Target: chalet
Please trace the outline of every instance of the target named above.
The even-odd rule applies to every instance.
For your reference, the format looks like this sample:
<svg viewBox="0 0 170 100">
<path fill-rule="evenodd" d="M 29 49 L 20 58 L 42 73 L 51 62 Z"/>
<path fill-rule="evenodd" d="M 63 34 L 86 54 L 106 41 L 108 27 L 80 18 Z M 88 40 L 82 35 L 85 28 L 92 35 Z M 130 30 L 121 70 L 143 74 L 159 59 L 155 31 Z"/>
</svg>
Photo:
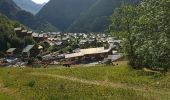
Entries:
<svg viewBox="0 0 170 100">
<path fill-rule="evenodd" d="M 14 56 L 16 53 L 16 48 L 9 48 L 6 52 L 7 56 L 10 57 Z"/>
<path fill-rule="evenodd" d="M 32 36 L 33 31 L 32 33 L 32 31 L 28 31 L 27 34 L 27 36 Z"/>
<path fill-rule="evenodd" d="M 14 32 L 15 31 L 17 36 L 20 37 L 21 37 L 22 32 L 21 34 L 22 28 L 20 27 L 16 28 L 14 28 Z"/>
<path fill-rule="evenodd" d="M 32 36 L 33 31 L 32 33 L 32 31 L 24 30 L 20 27 L 16 28 L 14 28 L 14 32 L 15 31 L 17 36 L 21 38 L 24 38 L 26 36 Z"/>
<path fill-rule="evenodd" d="M 17 27 L 19 28 L 14 28 L 14 30 L 17 34 L 18 33 L 22 31 L 22 27 Z"/>
<path fill-rule="evenodd" d="M 17 36 L 21 38 L 25 38 L 23 37 L 27 36 L 27 32 L 29 31 L 26 30 L 22 30 L 21 32 L 17 33 Z"/>
<path fill-rule="evenodd" d="M 32 36 L 35 41 L 40 42 L 45 40 L 49 38 L 48 37 L 47 34 L 43 33 L 45 34 L 34 33 L 36 32 L 32 33 Z"/>
<path fill-rule="evenodd" d="M 38 39 L 39 42 L 44 40 L 45 39 L 44 34 L 39 34 Z"/>
<path fill-rule="evenodd" d="M 30 57 L 32 52 L 34 52 L 32 50 L 34 46 L 35 45 L 29 45 L 25 47 L 22 52 L 22 56 L 25 58 L 29 58 Z"/>
<path fill-rule="evenodd" d="M 48 39 L 48 37 L 47 33 L 43 33 L 43 37 L 46 39 Z"/>
<path fill-rule="evenodd" d="M 32 36 L 35 41 L 38 41 L 38 38 L 39 34 L 34 32 L 33 34 L 32 32 Z"/>
</svg>

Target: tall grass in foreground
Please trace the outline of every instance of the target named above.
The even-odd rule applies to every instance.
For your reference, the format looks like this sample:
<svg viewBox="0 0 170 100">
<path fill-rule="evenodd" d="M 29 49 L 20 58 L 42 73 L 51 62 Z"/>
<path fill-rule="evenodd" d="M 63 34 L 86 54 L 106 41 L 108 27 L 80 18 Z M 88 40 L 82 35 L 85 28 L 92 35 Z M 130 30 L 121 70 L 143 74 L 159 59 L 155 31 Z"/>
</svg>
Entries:
<svg viewBox="0 0 170 100">
<path fill-rule="evenodd" d="M 42 69 L 44 68 L 37 69 L 25 68 L 27 69 L 8 68 L 4 68 L 0 69 L 0 81 L 8 88 L 17 90 L 16 93 L 20 95 L 22 99 L 29 100 L 84 100 L 170 100 L 170 75 L 168 72 L 166 76 L 156 73 L 154 74 L 144 72 L 139 70 L 134 70 L 127 67 L 126 62 L 115 67 L 111 66 L 101 66 L 101 65 L 94 67 L 86 67 L 80 68 L 82 67 L 66 68 L 50 68 Z M 73 77 L 89 80 L 94 81 L 92 80 L 101 81 L 105 81 L 114 83 L 119 84 L 124 84 L 128 87 L 121 87 L 115 88 L 107 86 L 100 86 L 88 84 L 84 84 L 79 82 L 61 79 L 54 77 L 44 76 L 38 75 L 34 76 L 29 73 L 40 73 Z M 135 89 L 136 86 L 139 89 Z M 142 88 L 146 86 L 148 88 Z M 127 88 L 132 87 L 134 88 Z"/>
</svg>

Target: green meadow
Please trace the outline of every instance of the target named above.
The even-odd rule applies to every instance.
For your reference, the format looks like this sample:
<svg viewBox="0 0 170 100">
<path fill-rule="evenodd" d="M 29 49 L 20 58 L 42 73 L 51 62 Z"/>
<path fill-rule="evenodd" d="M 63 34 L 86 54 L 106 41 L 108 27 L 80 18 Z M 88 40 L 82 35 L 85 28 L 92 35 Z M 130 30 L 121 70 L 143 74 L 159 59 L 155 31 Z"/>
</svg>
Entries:
<svg viewBox="0 0 170 100">
<path fill-rule="evenodd" d="M 80 65 L 76 66 L 72 66 L 71 68 L 67 68 L 60 66 L 50 66 L 47 68 L 0 68 L 0 100 L 170 100 L 170 72 L 163 74 L 156 72 L 140 70 L 135 70 L 127 66 L 127 62 L 120 62 L 118 66 L 103 65 L 89 66 Z"/>
</svg>

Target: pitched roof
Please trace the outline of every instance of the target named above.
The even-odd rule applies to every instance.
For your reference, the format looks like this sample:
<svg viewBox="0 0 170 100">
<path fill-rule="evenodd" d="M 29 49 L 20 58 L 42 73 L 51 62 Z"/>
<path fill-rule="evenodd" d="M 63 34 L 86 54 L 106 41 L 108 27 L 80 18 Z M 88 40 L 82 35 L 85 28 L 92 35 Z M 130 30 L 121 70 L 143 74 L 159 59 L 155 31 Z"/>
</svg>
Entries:
<svg viewBox="0 0 170 100">
<path fill-rule="evenodd" d="M 105 50 L 104 47 L 101 47 L 97 48 L 92 48 L 84 49 L 80 49 L 80 53 L 81 51 L 84 55 L 89 54 L 94 54 L 101 53 Z"/>
<path fill-rule="evenodd" d="M 28 52 L 35 46 L 33 45 L 29 45 L 25 47 L 22 52 Z"/>
<path fill-rule="evenodd" d="M 97 54 L 106 53 L 110 51 L 111 49 L 112 48 L 106 49 L 103 48 L 105 47 L 101 47 L 97 48 L 92 48 L 84 49 L 80 49 L 80 52 L 76 53 L 68 54 L 65 55 L 65 58 L 71 58 L 78 57 L 86 55 Z"/>
<path fill-rule="evenodd" d="M 22 30 L 23 31 L 20 31 L 24 33 L 29 31 L 25 30 Z"/>
<path fill-rule="evenodd" d="M 20 27 L 16 28 L 14 28 L 14 31 L 19 31 L 23 29 Z"/>
<path fill-rule="evenodd" d="M 83 56 L 85 55 L 80 52 L 78 53 L 67 54 L 66 53 L 65 58 L 71 58 Z"/>
<path fill-rule="evenodd" d="M 15 48 L 9 48 L 6 52 L 10 53 L 8 52 L 13 52 L 17 49 Z"/>
<path fill-rule="evenodd" d="M 26 32 L 29 34 L 34 33 L 31 31 Z"/>
</svg>

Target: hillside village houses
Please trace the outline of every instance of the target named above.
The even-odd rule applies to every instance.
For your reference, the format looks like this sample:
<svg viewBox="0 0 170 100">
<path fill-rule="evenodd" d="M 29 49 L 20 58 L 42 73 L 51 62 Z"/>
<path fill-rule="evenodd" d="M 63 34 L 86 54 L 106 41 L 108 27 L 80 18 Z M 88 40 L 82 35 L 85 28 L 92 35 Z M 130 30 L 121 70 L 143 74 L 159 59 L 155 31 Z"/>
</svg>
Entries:
<svg viewBox="0 0 170 100">
<path fill-rule="evenodd" d="M 66 62 L 70 62 L 73 64 L 77 64 L 94 62 L 103 61 L 107 59 L 116 60 L 121 58 L 123 56 L 118 55 L 117 51 L 120 46 L 121 40 L 119 40 L 106 34 L 102 33 L 70 33 L 52 32 L 42 33 L 40 34 L 36 32 L 26 30 L 20 27 L 17 28 L 14 29 L 14 30 L 19 38 L 23 38 L 27 36 L 31 36 L 37 43 L 45 42 L 51 47 L 58 48 L 62 47 L 67 48 L 71 46 L 70 41 L 74 41 L 76 44 L 73 45 L 78 45 L 72 50 L 70 50 L 66 52 L 62 52 L 62 50 L 61 49 L 59 53 L 56 49 L 56 51 L 44 53 L 43 50 L 43 46 L 39 45 L 38 46 L 34 45 L 28 45 L 21 50 L 19 50 L 23 52 L 18 52 L 20 56 L 17 57 L 21 59 L 23 58 L 25 59 L 21 61 L 27 61 L 34 55 L 35 58 L 35 51 L 38 53 L 37 56 L 41 56 L 42 58 L 42 63 L 50 64 L 54 64 L 54 62 L 58 62 L 62 61 Z M 14 51 L 18 49 L 16 48 L 10 48 L 10 49 L 6 51 L 6 54 L 11 57 L 16 57 Z M 7 58 L 5 59 L 9 59 L 11 58 Z M 66 42 L 67 44 L 67 45 L 65 44 Z"/>
</svg>

